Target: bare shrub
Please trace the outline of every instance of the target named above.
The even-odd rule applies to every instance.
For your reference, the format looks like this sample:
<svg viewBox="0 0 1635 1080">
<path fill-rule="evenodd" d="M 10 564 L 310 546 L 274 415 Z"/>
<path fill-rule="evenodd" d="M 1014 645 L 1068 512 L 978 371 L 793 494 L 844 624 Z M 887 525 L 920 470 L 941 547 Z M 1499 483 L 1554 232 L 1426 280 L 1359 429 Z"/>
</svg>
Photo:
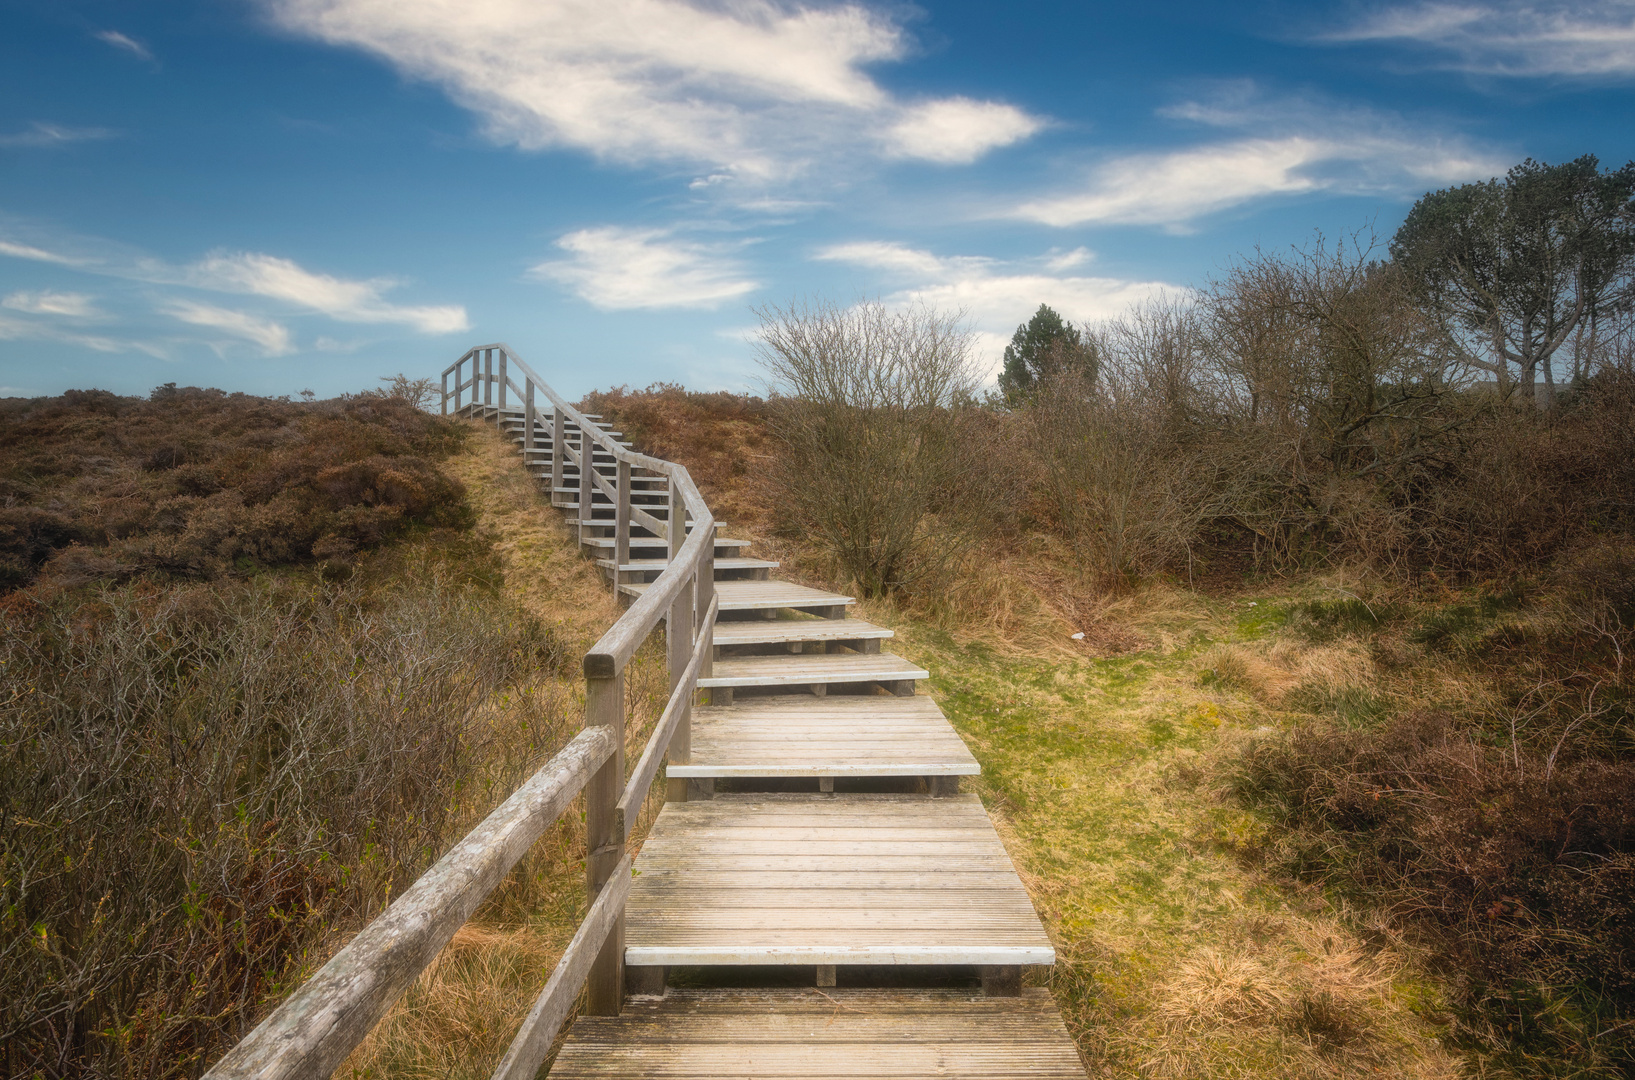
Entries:
<svg viewBox="0 0 1635 1080">
<path fill-rule="evenodd" d="M 1071 545 L 1081 570 L 1105 584 L 1127 584 L 1185 560 L 1201 524 L 1211 515 L 1207 465 L 1183 440 L 1182 431 L 1199 408 L 1195 377 L 1200 342 L 1195 312 L 1182 300 L 1168 299 L 1135 308 L 1124 318 L 1097 328 L 1092 336 L 1102 363 L 1094 380 L 1066 372 L 1041 378 L 1029 407 L 1021 414 L 1027 442 L 1054 520 Z"/>
<path fill-rule="evenodd" d="M 44 605 L 12 604 L 0 611 L 0 937 L 0 1070 L 10 1076 L 183 1077 L 249 1030 L 265 997 L 285 990 L 336 929 L 356 926 L 414 879 L 462 828 L 510 791 L 536 757 L 553 751 L 566 737 L 564 704 L 536 694 L 537 673 L 568 665 L 564 651 L 539 624 L 430 565 L 410 569 L 413 585 L 376 592 L 264 582 L 157 589 L 132 585 Z"/>
<path fill-rule="evenodd" d="M 1442 713 L 1405 715 L 1378 729 L 1348 732 L 1321 727 L 1300 728 L 1285 739 L 1258 740 L 1242 755 L 1232 785 L 1238 797 L 1273 814 L 1288 830 L 1271 854 L 1289 872 L 1349 891 L 1365 891 L 1430 936 L 1433 949 L 1461 988 L 1468 1013 L 1460 1022 L 1469 1038 L 1507 1042 L 1521 1054 L 1551 1054 L 1581 1070 L 1627 1070 L 1635 1066 L 1628 1040 L 1611 1036 L 1635 1014 L 1635 766 L 1560 753 L 1561 746 L 1492 745 Z"/>
<path fill-rule="evenodd" d="M 759 355 L 773 388 L 771 427 L 781 446 L 774 477 L 787 528 L 806 530 L 832 554 L 841 570 L 867 597 L 908 590 L 942 572 L 968 552 L 996 518 L 995 504 L 1005 493 L 994 489 L 994 447 L 981 437 L 990 429 L 971 400 L 978 381 L 970 354 L 971 335 L 958 316 L 918 306 L 896 311 L 871 300 L 846 309 L 827 302 L 762 308 Z"/>
</svg>

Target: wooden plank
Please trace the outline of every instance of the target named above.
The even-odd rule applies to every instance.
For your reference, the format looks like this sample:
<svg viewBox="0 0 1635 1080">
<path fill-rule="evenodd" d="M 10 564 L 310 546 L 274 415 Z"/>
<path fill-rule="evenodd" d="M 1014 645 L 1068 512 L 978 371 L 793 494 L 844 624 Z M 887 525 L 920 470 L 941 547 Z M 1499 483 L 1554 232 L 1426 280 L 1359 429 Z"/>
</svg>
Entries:
<svg viewBox="0 0 1635 1080">
<path fill-rule="evenodd" d="M 776 643 L 890 639 L 895 632 L 860 619 L 796 618 L 791 619 L 729 621 L 718 623 L 716 638 L 717 645 L 743 645 Z"/>
<path fill-rule="evenodd" d="M 633 965 L 718 964 L 1052 964 L 1054 952 L 990 820 L 977 797 L 728 795 L 706 802 L 667 804 L 652 828 L 636 863 L 637 875 L 627 913 L 626 962 Z M 877 901 L 882 890 L 898 894 L 890 904 Z"/>
<path fill-rule="evenodd" d="M 530 1080 L 535 1076 L 579 994 L 580 989 L 623 910 L 631 882 L 631 861 L 626 854 L 615 868 L 606 885 L 593 903 L 493 1075 L 494 1080 Z"/>
<path fill-rule="evenodd" d="M 821 699 L 800 695 L 752 699 L 727 706 L 706 707 L 695 710 L 693 755 L 686 765 L 672 766 L 670 775 L 696 777 L 769 776 L 952 776 L 980 774 L 980 766 L 933 700 L 924 697 L 830 696 Z"/>
<path fill-rule="evenodd" d="M 718 583 L 718 589 L 722 596 L 721 611 L 762 610 L 782 608 L 842 607 L 854 603 L 854 598 L 811 588 L 784 581 L 728 581 Z M 632 596 L 640 597 L 653 586 L 639 583 L 632 583 L 621 586 L 621 590 Z"/>
<path fill-rule="evenodd" d="M 330 1075 L 402 994 L 593 775 L 618 751 L 617 741 L 607 729 L 587 728 L 446 854 L 205 1075 L 216 1080 L 256 1077 L 265 1080 Z"/>
<path fill-rule="evenodd" d="M 967 1080 L 1083 1080 L 1085 1074 L 1078 1052 L 1047 990 L 1029 988 L 1016 998 L 983 998 L 955 990 L 861 990 L 828 988 L 753 991 L 672 989 L 665 997 L 633 1001 L 620 1018 L 581 1018 L 575 1022 L 551 1070 L 553 1080 L 612 1077 L 666 1080 L 835 1077 Z"/>
<path fill-rule="evenodd" d="M 929 678 L 929 673 L 906 659 L 890 653 L 795 654 L 763 657 L 725 658 L 716 659 L 713 676 L 700 681 L 701 688 L 728 687 L 778 686 L 821 683 L 840 684 L 888 680 L 915 680 Z M 722 586 L 736 583 L 722 581 Z"/>
</svg>

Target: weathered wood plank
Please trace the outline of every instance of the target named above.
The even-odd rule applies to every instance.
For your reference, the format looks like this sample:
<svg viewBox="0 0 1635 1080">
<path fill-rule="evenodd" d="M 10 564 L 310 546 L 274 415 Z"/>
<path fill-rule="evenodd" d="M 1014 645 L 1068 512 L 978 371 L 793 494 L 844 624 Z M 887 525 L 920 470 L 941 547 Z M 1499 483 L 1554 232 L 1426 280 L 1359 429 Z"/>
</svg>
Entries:
<svg viewBox="0 0 1635 1080">
<path fill-rule="evenodd" d="M 206 1074 L 215 1080 L 328 1076 L 423 970 L 593 775 L 618 750 L 613 735 L 604 728 L 586 729 L 453 848 Z"/>
<path fill-rule="evenodd" d="M 630 964 L 1040 964 L 1054 962 L 1051 944 L 982 805 L 975 796 L 726 796 L 707 802 L 666 805 L 643 844 L 627 916 L 626 959 Z M 878 902 L 882 890 L 896 893 L 891 903 Z"/>
<path fill-rule="evenodd" d="M 581 987 L 624 909 L 632 878 L 630 857 L 626 855 L 615 868 L 607 883 L 592 905 L 493 1075 L 493 1080 L 532 1080 L 543 1062 L 564 1020 L 572 1008 Z"/>
<path fill-rule="evenodd" d="M 834 1077 L 969 1080 L 1083 1080 L 1085 1074 L 1076 1049 L 1047 991 L 1031 987 L 1016 998 L 988 999 L 957 991 L 880 991 L 824 988 L 820 990 L 748 991 L 673 990 L 664 998 L 634 1002 L 620 1019 L 584 1018 L 576 1021 L 552 1069 L 553 1080 L 578 1080 L 610 1076 L 664 1080 Z"/>
</svg>

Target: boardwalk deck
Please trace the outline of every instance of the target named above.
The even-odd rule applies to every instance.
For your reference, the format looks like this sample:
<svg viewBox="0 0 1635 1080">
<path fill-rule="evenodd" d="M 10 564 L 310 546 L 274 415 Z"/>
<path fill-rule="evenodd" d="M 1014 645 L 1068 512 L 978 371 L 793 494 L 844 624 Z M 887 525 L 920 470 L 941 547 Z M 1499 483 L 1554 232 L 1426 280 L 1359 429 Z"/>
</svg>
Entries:
<svg viewBox="0 0 1635 1080">
<path fill-rule="evenodd" d="M 1081 1080 L 1085 1075 L 1076 1049 L 1047 991 L 1032 988 L 1016 998 L 973 998 L 969 992 L 930 990 L 795 989 L 791 990 L 674 990 L 663 998 L 633 998 L 622 1018 L 580 1018 L 550 1072 L 558 1080 L 618 1077 L 646 1080 L 854 1078 L 860 1080 L 939 1077 L 950 1080 Z"/>
<path fill-rule="evenodd" d="M 980 773 L 980 765 L 935 702 L 912 692 L 928 671 L 880 647 L 893 631 L 846 614 L 853 597 L 766 577 L 779 563 L 750 557 L 748 540 L 715 539 L 712 592 L 720 612 L 695 685 L 717 703 L 692 708 L 680 754 L 666 765 L 671 801 L 663 805 L 635 861 L 624 908 L 623 955 L 632 994 L 621 1015 L 582 1016 L 573 1025 L 550 1074 L 559 1080 L 598 1077 L 702 1080 L 704 1078 L 941 1077 L 953 1080 L 1081 1080 L 1083 1065 L 1048 992 L 1020 987 L 1019 971 L 1054 962 L 1054 948 L 980 799 L 957 793 L 957 778 Z M 666 476 L 640 475 L 614 460 L 629 456 L 602 443 L 593 448 L 589 464 L 605 479 L 623 468 L 630 489 L 622 497 L 602 485 L 590 497 L 584 521 L 578 467 L 557 460 L 553 431 L 582 452 L 585 437 L 544 416 L 531 434 L 519 411 L 484 406 L 471 411 L 500 421 L 617 594 L 635 600 L 655 586 L 617 579 L 658 575 L 672 557 L 667 541 L 632 526 L 623 534 L 631 555 L 616 565 L 618 503 L 643 510 L 647 524 L 670 517 Z M 676 989 L 663 994 L 668 968 L 806 966 L 818 989 Z M 981 967 L 982 990 L 835 988 L 836 981 L 868 981 L 855 968 L 891 965 L 961 971 Z M 802 794 L 754 790 L 817 777 L 820 792 Z M 884 794 L 901 790 L 903 777 L 925 777 L 931 795 Z M 876 693 L 826 693 L 833 686 L 874 687 Z M 735 793 L 711 794 L 714 781 L 737 785 Z M 835 778 L 847 778 L 848 790 L 834 794 Z M 656 473 L 649 458 L 634 471 Z"/>
<path fill-rule="evenodd" d="M 980 766 L 933 701 L 924 697 L 834 697 L 819 699 L 806 695 L 762 698 L 729 706 L 704 707 L 694 713 L 691 756 L 687 764 L 670 764 L 668 774 L 673 777 L 700 778 L 751 777 L 955 776 L 979 774 Z"/>
<path fill-rule="evenodd" d="M 723 795 L 710 802 L 666 803 L 635 863 L 637 873 L 626 908 L 626 963 L 633 966 L 720 964 L 902 964 L 1025 965 L 1054 963 L 1053 948 L 979 799 L 972 795 L 939 798 L 897 795 L 755 795 Z"/>
</svg>

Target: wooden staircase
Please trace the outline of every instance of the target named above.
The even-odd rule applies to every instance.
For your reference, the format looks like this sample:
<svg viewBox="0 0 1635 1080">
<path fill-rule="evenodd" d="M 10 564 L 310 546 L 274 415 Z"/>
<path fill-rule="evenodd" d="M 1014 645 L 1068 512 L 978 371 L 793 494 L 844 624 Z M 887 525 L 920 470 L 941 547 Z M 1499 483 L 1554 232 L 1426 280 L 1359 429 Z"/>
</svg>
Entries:
<svg viewBox="0 0 1635 1080">
<path fill-rule="evenodd" d="M 1024 969 L 1054 964 L 1054 950 L 979 798 L 959 791 L 959 779 L 981 768 L 933 700 L 915 693 L 927 671 L 882 647 L 894 632 L 847 614 L 854 598 L 773 578 L 779 564 L 750 556 L 750 540 L 714 537 L 714 638 L 696 684 L 708 701 L 691 712 L 690 746 L 670 752 L 667 800 L 637 858 L 626 904 L 623 943 L 625 1003 L 617 1016 L 583 1016 L 574 1023 L 551 1073 L 558 1077 L 1083 1077 L 1083 1067 L 1047 990 L 1022 986 Z M 653 586 L 678 543 L 640 522 L 668 523 L 674 506 L 667 478 L 623 466 L 560 414 L 472 402 L 456 411 L 500 426 L 614 590 L 631 602 Z M 622 439 L 601 417 L 580 413 L 610 440 Z M 591 470 L 605 478 L 610 491 L 580 473 L 587 445 Z"/>
</svg>

